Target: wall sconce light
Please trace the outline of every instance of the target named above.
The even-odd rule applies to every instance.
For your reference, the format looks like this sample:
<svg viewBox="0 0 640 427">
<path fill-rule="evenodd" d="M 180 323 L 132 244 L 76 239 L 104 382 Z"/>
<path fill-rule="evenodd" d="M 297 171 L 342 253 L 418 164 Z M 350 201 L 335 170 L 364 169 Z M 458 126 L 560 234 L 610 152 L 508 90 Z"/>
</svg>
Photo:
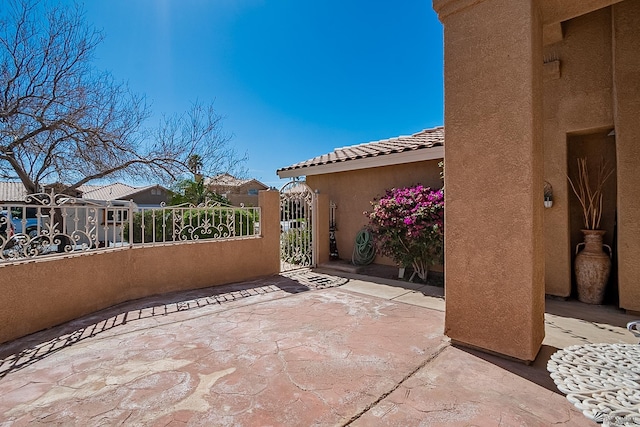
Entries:
<svg viewBox="0 0 640 427">
<path fill-rule="evenodd" d="M 547 208 L 551 208 L 553 205 L 553 190 L 551 184 L 545 180 L 544 185 L 544 207 Z"/>
</svg>

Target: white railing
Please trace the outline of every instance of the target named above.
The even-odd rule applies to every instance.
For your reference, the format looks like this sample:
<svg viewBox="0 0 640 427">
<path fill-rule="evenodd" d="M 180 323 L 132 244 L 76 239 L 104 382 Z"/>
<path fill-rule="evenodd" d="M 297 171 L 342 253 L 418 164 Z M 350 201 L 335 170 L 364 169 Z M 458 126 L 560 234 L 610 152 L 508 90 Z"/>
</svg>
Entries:
<svg viewBox="0 0 640 427">
<path fill-rule="evenodd" d="M 116 247 L 127 247 L 185 242 L 207 239 L 224 239 L 259 236 L 261 211 L 259 207 L 234 207 L 212 202 L 196 206 L 192 205 L 141 207 L 130 201 L 103 201 L 75 198 L 64 195 L 35 194 L 26 197 L 24 203 L 0 204 L 0 262 L 14 261 L 44 256 L 64 255 L 75 252 L 98 251 Z"/>
<path fill-rule="evenodd" d="M 224 239 L 238 237 L 258 236 L 260 232 L 259 227 L 260 207 L 235 207 L 211 203 L 196 206 L 190 205 L 169 206 L 158 208 L 138 208 L 130 222 L 130 229 L 135 230 L 132 237 L 126 229 L 125 238 L 135 244 L 147 244 L 190 241 L 204 239 Z"/>
</svg>

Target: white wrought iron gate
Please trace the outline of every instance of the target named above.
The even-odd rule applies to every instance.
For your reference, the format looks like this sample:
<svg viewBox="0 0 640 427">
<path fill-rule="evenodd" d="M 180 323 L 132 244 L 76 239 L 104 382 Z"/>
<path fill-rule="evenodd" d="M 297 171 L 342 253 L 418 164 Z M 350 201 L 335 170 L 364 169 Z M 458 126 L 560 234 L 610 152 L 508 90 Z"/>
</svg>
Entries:
<svg viewBox="0 0 640 427">
<path fill-rule="evenodd" d="M 283 186 L 280 191 L 280 212 L 281 222 L 280 249 L 281 271 L 287 271 L 316 265 L 314 246 L 316 239 L 314 238 L 315 230 L 313 224 L 314 213 L 316 208 L 316 198 L 314 192 L 303 181 L 291 181 Z"/>
</svg>

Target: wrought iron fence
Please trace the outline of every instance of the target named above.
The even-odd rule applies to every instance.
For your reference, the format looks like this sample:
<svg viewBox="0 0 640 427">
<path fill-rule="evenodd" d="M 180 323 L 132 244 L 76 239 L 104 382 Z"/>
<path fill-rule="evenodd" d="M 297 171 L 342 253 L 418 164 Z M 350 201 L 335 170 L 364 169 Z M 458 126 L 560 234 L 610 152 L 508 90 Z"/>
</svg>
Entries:
<svg viewBox="0 0 640 427">
<path fill-rule="evenodd" d="M 282 187 L 280 191 L 280 216 L 281 222 L 280 249 L 281 271 L 287 271 L 315 265 L 314 246 L 314 236 L 313 214 L 316 199 L 315 194 L 305 182 L 299 181 L 291 181 Z"/>
<path fill-rule="evenodd" d="M 221 239 L 259 235 L 259 224 L 260 208 L 254 207 L 233 207 L 217 203 L 215 204 L 166 206 L 159 208 L 139 208 L 123 229 L 123 235 L 126 240 L 136 244 L 143 244 L 186 241 L 205 239 Z"/>
<path fill-rule="evenodd" d="M 225 239 L 256 236 L 260 235 L 260 207 L 234 207 L 212 202 L 196 206 L 192 205 L 141 207 L 130 201 L 99 201 L 45 193 L 28 195 L 23 203 L 0 204 L 0 263 L 43 256 L 52 256 L 76 252 L 97 251 L 115 247 L 130 247 L 138 245 L 150 245 L 192 241 L 206 239 Z"/>
</svg>

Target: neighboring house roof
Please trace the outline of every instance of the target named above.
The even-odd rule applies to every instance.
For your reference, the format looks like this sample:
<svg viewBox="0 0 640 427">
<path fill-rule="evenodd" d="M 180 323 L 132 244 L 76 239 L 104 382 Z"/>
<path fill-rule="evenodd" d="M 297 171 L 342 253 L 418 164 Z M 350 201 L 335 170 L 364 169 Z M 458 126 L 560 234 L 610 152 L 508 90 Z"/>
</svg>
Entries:
<svg viewBox="0 0 640 427">
<path fill-rule="evenodd" d="M 27 192 L 22 182 L 0 182 L 0 201 L 7 202 L 24 202 Z"/>
<path fill-rule="evenodd" d="M 240 179 L 233 176 L 227 173 L 208 178 L 205 178 L 204 182 L 206 186 L 223 187 L 240 187 L 248 184 L 254 182 L 266 189 L 269 187 L 264 184 L 256 179 Z"/>
<path fill-rule="evenodd" d="M 350 146 L 336 149 L 332 152 L 301 162 L 277 170 L 278 177 L 283 178 L 330 173 L 407 163 L 419 161 L 436 159 L 444 157 L 444 127 L 429 128 L 409 136 L 404 136 Z"/>
<path fill-rule="evenodd" d="M 165 188 L 157 185 L 153 185 L 142 187 L 135 187 L 121 183 L 115 183 L 101 186 L 89 185 L 83 185 L 78 188 L 82 193 L 82 197 L 86 199 L 99 200 L 126 200 L 137 194 L 138 194 L 152 188 L 158 187 Z"/>
<path fill-rule="evenodd" d="M 167 188 L 157 185 L 151 185 L 143 187 L 135 187 L 121 183 L 114 183 L 106 185 L 82 185 L 77 189 L 81 194 L 82 198 L 94 200 L 127 200 L 140 193 L 153 188 L 161 188 L 168 192 Z M 0 182 L 0 201 L 5 202 L 24 202 L 27 192 L 24 186 L 21 182 Z"/>
</svg>

